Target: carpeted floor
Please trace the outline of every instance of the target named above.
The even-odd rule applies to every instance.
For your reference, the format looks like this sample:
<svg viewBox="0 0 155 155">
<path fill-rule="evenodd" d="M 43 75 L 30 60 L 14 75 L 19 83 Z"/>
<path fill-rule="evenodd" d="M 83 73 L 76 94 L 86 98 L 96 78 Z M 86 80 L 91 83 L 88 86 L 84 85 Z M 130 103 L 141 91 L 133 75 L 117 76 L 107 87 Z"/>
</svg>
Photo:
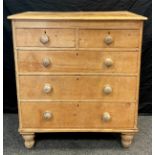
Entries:
<svg viewBox="0 0 155 155">
<path fill-rule="evenodd" d="M 133 143 L 129 149 L 123 149 L 120 144 L 120 135 L 118 134 L 93 133 L 63 133 L 37 134 L 36 136 L 36 140 L 37 142 L 34 148 L 30 150 L 26 149 L 23 144 L 23 140 L 19 134 L 17 130 L 18 130 L 18 120 L 17 115 L 13 114 L 4 114 L 4 155 L 151 155 L 152 153 L 152 117 L 150 116 L 140 116 L 139 119 L 139 133 L 136 134 Z"/>
</svg>

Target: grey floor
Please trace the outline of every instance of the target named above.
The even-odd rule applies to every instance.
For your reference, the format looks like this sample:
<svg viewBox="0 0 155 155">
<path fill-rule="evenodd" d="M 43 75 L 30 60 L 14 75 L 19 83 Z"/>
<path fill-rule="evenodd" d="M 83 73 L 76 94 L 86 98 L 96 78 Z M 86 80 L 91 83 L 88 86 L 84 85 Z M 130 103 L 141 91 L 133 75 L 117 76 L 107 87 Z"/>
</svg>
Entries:
<svg viewBox="0 0 155 155">
<path fill-rule="evenodd" d="M 88 133 L 65 133 L 53 134 L 55 133 L 47 134 L 37 134 L 36 136 L 36 140 L 37 142 L 34 148 L 30 150 L 26 149 L 23 144 L 23 140 L 17 131 L 18 127 L 18 120 L 17 115 L 13 114 L 5 114 L 4 117 L 4 150 L 4 155 L 151 155 L 152 153 L 152 125 L 152 117 L 150 116 L 141 116 L 140 115 L 138 125 L 139 123 L 139 133 L 136 134 L 133 143 L 129 149 L 123 149 L 120 144 L 120 135 L 118 134 L 93 133 L 92 134 Z"/>
</svg>

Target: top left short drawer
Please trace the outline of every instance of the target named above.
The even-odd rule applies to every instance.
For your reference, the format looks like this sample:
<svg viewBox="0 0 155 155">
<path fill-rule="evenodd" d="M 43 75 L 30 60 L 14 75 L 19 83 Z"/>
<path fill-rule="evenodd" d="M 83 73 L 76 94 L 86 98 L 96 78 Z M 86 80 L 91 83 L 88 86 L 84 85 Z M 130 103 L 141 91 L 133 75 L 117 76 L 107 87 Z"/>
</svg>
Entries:
<svg viewBox="0 0 155 155">
<path fill-rule="evenodd" d="M 16 40 L 16 46 L 19 47 L 39 47 L 64 48 L 74 48 L 75 46 L 75 29 L 67 29 L 58 28 L 60 29 L 51 28 L 47 29 L 37 28 L 17 28 L 15 32 Z"/>
</svg>

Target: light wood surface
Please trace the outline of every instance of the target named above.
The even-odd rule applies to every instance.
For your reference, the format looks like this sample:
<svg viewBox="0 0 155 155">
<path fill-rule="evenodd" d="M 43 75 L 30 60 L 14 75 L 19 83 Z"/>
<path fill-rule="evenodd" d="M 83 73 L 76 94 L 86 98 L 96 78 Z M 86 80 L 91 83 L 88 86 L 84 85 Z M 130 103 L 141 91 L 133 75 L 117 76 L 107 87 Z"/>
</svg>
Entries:
<svg viewBox="0 0 155 155">
<path fill-rule="evenodd" d="M 94 101 L 82 103 L 84 102 L 73 102 L 75 103 L 69 102 L 60 102 L 62 101 L 54 103 L 56 102 L 47 103 L 45 104 L 44 102 L 38 103 L 33 102 L 31 103 L 21 103 L 21 109 L 22 117 L 21 115 L 22 123 L 22 128 L 41 128 L 39 129 L 46 128 L 93 128 L 102 128 L 106 129 L 110 128 L 111 129 L 120 128 L 122 129 L 133 128 L 134 124 L 134 110 L 135 104 L 131 103 L 112 103 L 92 102 Z M 103 118 L 103 114 L 104 112 L 108 112 L 112 118 L 108 121 L 104 121 Z M 43 114 L 45 113 L 43 112 L 48 112 L 52 113 L 52 117 L 49 119 L 45 119 Z"/>
<path fill-rule="evenodd" d="M 16 39 L 17 45 L 15 46 L 24 46 L 29 47 L 33 46 L 40 47 L 60 47 L 58 48 L 65 47 L 75 47 L 75 30 L 73 29 L 17 29 L 16 32 Z M 49 37 L 49 41 L 45 44 L 41 43 L 40 40 L 41 36 L 45 34 Z"/>
<path fill-rule="evenodd" d="M 25 147 L 29 149 L 33 147 L 35 143 L 34 136 L 35 138 L 35 134 L 33 133 L 22 133 L 22 136 L 25 142 L 24 143 Z"/>
<path fill-rule="evenodd" d="M 130 47 L 133 48 L 137 48 L 139 45 L 139 31 L 135 30 L 96 30 L 90 29 L 88 30 L 79 30 L 79 47 L 84 48 L 118 48 L 126 48 Z M 111 36 L 113 38 L 113 42 L 110 44 L 109 45 L 104 42 L 104 38 L 108 35 Z"/>
<path fill-rule="evenodd" d="M 143 20 L 147 19 L 146 17 L 125 11 L 119 11 L 115 12 L 40 12 L 28 12 L 12 15 L 7 18 L 12 19 L 14 50 L 18 104 L 19 118 L 19 131 L 22 135 L 25 142 L 25 147 L 32 148 L 35 142 L 34 137 L 36 132 L 120 132 L 122 145 L 126 148 L 132 143 L 134 133 L 138 131 L 137 126 L 140 71 L 141 48 L 142 40 Z"/>
<path fill-rule="evenodd" d="M 135 110 L 136 117 L 134 118 L 136 118 L 135 121 L 135 128 L 137 125 L 138 118 L 137 120 L 138 116 L 138 107 L 139 99 L 140 85 L 140 79 L 141 75 L 140 77 L 141 71 L 141 62 L 142 50 L 142 46 L 143 32 L 144 23 L 141 23 L 140 32 L 140 42 L 139 40 L 140 47 L 139 51 L 140 50 L 138 61 L 139 60 L 137 65 L 138 67 L 138 72 L 137 83 L 137 87 L 136 85 L 137 90 L 136 93 L 137 91 L 136 97 L 137 95 L 137 102 Z"/>
<path fill-rule="evenodd" d="M 134 133 L 122 133 L 121 136 L 121 141 L 122 145 L 124 148 L 128 148 L 131 144 L 134 136 Z"/>
<path fill-rule="evenodd" d="M 20 124 L 21 120 L 21 114 L 19 100 L 20 99 L 19 94 L 19 83 L 18 76 L 19 78 L 18 73 L 18 61 L 16 48 L 15 33 L 15 23 L 16 22 L 12 21 L 12 30 L 13 36 L 12 34 L 13 44 L 13 50 L 14 48 L 13 52 L 14 56 L 15 68 L 16 84 L 16 90 L 17 98 L 18 110 L 19 124 L 19 129 L 21 126 L 21 122 Z"/>
<path fill-rule="evenodd" d="M 115 20 L 117 21 L 101 20 L 97 21 L 91 20 L 81 20 L 83 21 L 75 20 L 77 21 L 71 20 L 58 20 L 60 21 L 52 20 L 34 20 L 28 19 L 26 20 L 17 20 L 19 21 L 15 23 L 15 27 L 18 28 L 52 28 L 84 28 L 91 29 L 89 28 L 100 29 L 98 28 L 107 29 L 139 29 L 141 26 L 142 21 L 136 21 L 131 20 L 121 21 Z"/>
<path fill-rule="evenodd" d="M 32 20 L 40 19 L 47 20 L 45 19 L 60 20 L 146 20 L 147 18 L 143 16 L 133 13 L 126 11 L 113 11 L 113 12 L 108 11 L 106 12 L 26 12 L 13 15 L 9 16 L 8 15 L 8 19 L 34 19 Z"/>
<path fill-rule="evenodd" d="M 120 101 L 127 100 L 132 101 L 136 100 L 136 90 L 135 86 L 137 81 L 136 77 L 131 77 L 99 76 L 36 76 L 24 76 L 20 76 L 19 79 L 20 99 L 28 100 L 31 99 L 38 99 L 65 100 L 85 100 L 89 99 L 108 100 L 113 101 L 117 100 Z M 43 89 L 46 84 L 50 85 L 52 89 L 49 93 L 44 93 Z M 107 86 L 109 86 L 112 88 L 112 92 L 110 94 L 106 94 L 103 89 Z"/>
<path fill-rule="evenodd" d="M 27 133 L 48 133 L 52 132 L 56 133 L 65 132 L 91 132 L 89 133 L 94 132 L 99 132 L 112 133 L 110 132 L 115 133 L 137 133 L 138 131 L 138 129 L 136 128 L 129 128 L 125 129 L 119 128 L 111 128 L 107 129 L 101 128 L 41 128 L 43 129 L 37 128 L 19 128 L 18 130 L 20 134 Z"/>
<path fill-rule="evenodd" d="M 136 52 L 123 52 L 125 51 L 118 52 L 114 52 L 94 51 L 18 51 L 18 63 L 19 73 L 29 73 L 38 72 L 42 75 L 42 72 L 53 73 L 84 73 L 125 73 L 123 74 L 132 73 L 137 73 L 138 54 L 140 53 Z M 106 61 L 110 58 L 113 62 L 112 66 L 106 66 Z M 43 63 L 47 58 L 50 62 L 49 66 L 44 67 Z"/>
</svg>

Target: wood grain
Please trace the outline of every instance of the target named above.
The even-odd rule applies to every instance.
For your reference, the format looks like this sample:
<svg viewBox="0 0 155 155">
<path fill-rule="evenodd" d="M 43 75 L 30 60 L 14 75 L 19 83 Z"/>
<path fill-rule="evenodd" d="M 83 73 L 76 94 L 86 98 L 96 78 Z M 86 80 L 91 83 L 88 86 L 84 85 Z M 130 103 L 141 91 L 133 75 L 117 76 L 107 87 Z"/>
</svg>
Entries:
<svg viewBox="0 0 155 155">
<path fill-rule="evenodd" d="M 141 21 L 133 21 L 129 20 L 125 21 L 107 21 L 103 20 L 99 21 L 90 20 L 92 21 L 84 20 L 75 21 L 69 20 L 64 20 L 66 21 L 60 20 L 59 21 L 51 20 L 50 21 L 48 20 L 16 20 L 15 26 L 17 27 L 15 28 L 45 28 L 43 29 L 50 28 L 84 28 L 91 29 L 89 28 L 99 29 L 97 28 L 104 29 L 139 29 L 141 24 L 140 25 Z"/>
<path fill-rule="evenodd" d="M 105 12 L 97 11 L 99 12 L 93 11 L 87 12 L 79 11 L 75 12 L 71 11 L 73 12 L 29 12 L 19 13 L 14 15 L 8 16 L 8 19 L 31 19 L 35 20 L 39 19 L 46 20 L 146 20 L 147 18 L 143 16 L 131 12 L 125 11 L 109 11 Z"/>
<path fill-rule="evenodd" d="M 82 48 L 126 48 L 130 47 L 131 48 L 135 48 L 139 47 L 139 43 L 140 35 L 139 31 L 135 30 L 95 30 L 91 29 L 87 30 L 84 29 L 82 30 L 83 29 L 79 30 L 79 47 Z M 104 38 L 108 35 L 112 36 L 113 40 L 113 43 L 109 45 L 108 45 L 104 43 Z"/>
<path fill-rule="evenodd" d="M 15 64 L 17 92 L 19 116 L 19 131 L 22 135 L 25 141 L 25 147 L 30 148 L 35 144 L 34 136 L 36 132 L 121 132 L 121 140 L 123 147 L 129 147 L 133 138 L 133 133 L 137 132 L 138 102 L 140 74 L 140 65 L 142 40 L 143 20 L 147 19 L 146 17 L 125 11 L 118 11 L 116 12 L 39 12 L 29 12 L 21 13 L 9 16 L 8 19 L 12 19 Z M 113 65 L 109 67 L 105 66 L 105 60 L 108 58 Z M 104 43 L 106 36 L 112 40 L 111 44 Z M 49 59 L 51 65 L 46 66 Z M 46 57 L 43 68 L 43 61 Z M 104 92 L 111 92 L 109 95 Z M 41 40 L 44 44 L 39 41 Z"/>
<path fill-rule="evenodd" d="M 125 129 L 129 128 L 133 128 L 134 124 L 134 110 L 135 104 L 129 103 L 116 103 L 118 104 L 113 103 L 109 104 L 110 103 L 86 102 L 87 103 L 79 102 L 75 103 L 69 102 L 61 102 L 61 101 L 57 103 L 53 102 L 44 104 L 46 103 L 43 102 L 38 104 L 39 103 L 21 103 L 22 119 L 22 128 L 36 128 L 40 129 L 53 128 L 51 129 L 58 128 L 64 128 L 62 129 L 69 128 L 93 128 L 91 129 L 97 128 L 110 129 L 117 128 Z M 103 121 L 102 116 L 104 112 L 108 112 L 111 116 L 111 120 L 107 122 Z M 53 114 L 52 118 L 49 120 L 45 120 L 43 116 L 43 112 L 48 111 Z"/>
<path fill-rule="evenodd" d="M 138 131 L 138 129 L 136 128 L 111 128 L 107 129 L 103 128 L 20 128 L 17 130 L 21 133 L 20 134 L 27 132 L 25 133 L 33 133 L 31 132 L 40 133 L 48 133 L 52 132 L 56 133 L 63 132 L 89 132 L 91 133 L 96 132 L 115 133 L 137 133 Z"/>
<path fill-rule="evenodd" d="M 116 101 L 114 100 L 120 101 L 127 100 L 132 101 L 136 99 L 136 90 L 135 86 L 137 81 L 136 77 L 131 77 L 99 76 L 36 76 L 20 76 L 19 79 L 20 94 L 20 98 L 25 100 L 25 99 L 29 100 L 30 99 L 39 99 L 64 100 L 85 100 L 92 99 L 105 100 Z M 43 88 L 45 84 L 50 84 L 53 89 L 51 92 L 47 94 L 43 92 Z M 111 86 L 113 90 L 111 94 L 106 95 L 103 91 L 104 87 L 108 85 L 109 85 Z"/>
<path fill-rule="evenodd" d="M 52 73 L 50 72 L 59 73 L 80 73 L 78 72 L 87 73 L 137 73 L 137 69 L 138 53 L 136 52 L 113 52 L 107 53 L 109 52 L 87 51 L 18 51 L 18 64 L 19 72 L 25 73 L 30 72 L 40 72 L 41 75 L 43 71 L 44 72 Z M 105 63 L 108 58 L 109 58 L 113 61 L 113 65 L 109 67 L 106 66 Z M 43 66 L 43 63 L 44 59 L 49 59 L 50 63 L 48 67 Z"/>
<path fill-rule="evenodd" d="M 75 30 L 73 29 L 16 29 L 16 46 L 23 46 L 34 47 L 32 46 L 41 47 L 60 47 L 58 48 L 65 47 L 75 47 Z M 40 41 L 41 36 L 45 34 L 49 37 L 49 42 L 46 44 L 42 44 Z"/>
</svg>

